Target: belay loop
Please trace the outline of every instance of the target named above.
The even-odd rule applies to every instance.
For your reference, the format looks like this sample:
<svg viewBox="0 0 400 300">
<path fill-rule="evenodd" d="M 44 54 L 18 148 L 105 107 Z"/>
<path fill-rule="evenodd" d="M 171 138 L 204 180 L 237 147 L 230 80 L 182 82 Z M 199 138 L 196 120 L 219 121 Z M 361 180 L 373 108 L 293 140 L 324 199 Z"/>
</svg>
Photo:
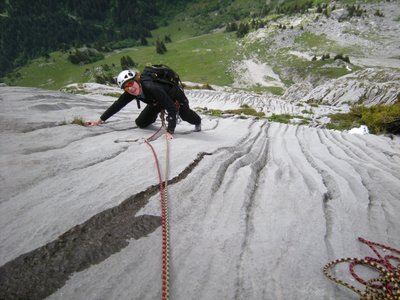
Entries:
<svg viewBox="0 0 400 300">
<path fill-rule="evenodd" d="M 152 151 L 156 166 L 159 180 L 160 197 L 162 232 L 162 274 L 161 278 L 162 282 L 162 300 L 169 300 L 169 259 L 170 255 L 169 246 L 169 225 L 168 202 L 168 183 L 169 161 L 169 145 L 167 136 L 165 134 L 166 140 L 166 158 L 165 177 L 165 181 L 163 185 L 163 182 L 160 167 L 156 152 L 150 142 L 154 136 L 156 136 L 161 129 L 165 128 L 165 123 L 162 112 L 161 117 L 162 121 L 162 125 L 159 130 L 145 141 Z"/>
<path fill-rule="evenodd" d="M 370 300 L 375 299 L 379 299 L 396 300 L 400 299 L 400 256 L 395 256 L 394 254 L 400 254 L 399 250 L 384 245 L 359 238 L 359 241 L 370 247 L 377 257 L 365 257 L 364 259 L 354 258 L 344 258 L 333 261 L 327 264 L 323 269 L 324 275 L 333 281 L 350 289 L 361 297 L 361 299 L 366 299 Z M 329 269 L 333 268 L 334 266 L 345 262 L 349 263 L 349 271 L 356 280 L 365 286 L 365 291 L 362 291 L 351 285 L 335 277 L 329 273 Z M 355 265 L 363 265 L 379 272 L 381 276 L 366 281 L 357 275 L 354 269 Z M 391 251 L 392 254 L 382 256 L 376 247 L 383 249 L 383 251 Z M 395 266 L 391 263 L 398 260 L 399 264 Z"/>
</svg>

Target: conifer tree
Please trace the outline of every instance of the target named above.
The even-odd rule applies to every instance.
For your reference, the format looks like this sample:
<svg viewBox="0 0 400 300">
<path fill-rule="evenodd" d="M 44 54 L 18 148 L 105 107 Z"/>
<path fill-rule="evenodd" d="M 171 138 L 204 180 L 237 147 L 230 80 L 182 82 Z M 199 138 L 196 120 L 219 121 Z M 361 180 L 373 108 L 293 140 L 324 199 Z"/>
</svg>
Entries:
<svg viewBox="0 0 400 300">
<path fill-rule="evenodd" d="M 161 54 L 165 54 L 163 53 L 167 52 L 167 49 L 163 41 L 157 40 L 156 43 L 156 53 Z"/>
</svg>

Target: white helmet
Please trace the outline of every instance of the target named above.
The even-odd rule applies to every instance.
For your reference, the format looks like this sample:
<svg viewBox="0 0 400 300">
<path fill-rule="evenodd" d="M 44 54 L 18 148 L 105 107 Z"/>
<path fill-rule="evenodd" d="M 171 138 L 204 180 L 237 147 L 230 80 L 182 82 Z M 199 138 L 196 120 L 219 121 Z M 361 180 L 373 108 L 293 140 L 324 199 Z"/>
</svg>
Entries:
<svg viewBox="0 0 400 300">
<path fill-rule="evenodd" d="M 117 83 L 118 87 L 122 88 L 124 84 L 125 83 L 129 80 L 134 79 L 136 74 L 136 72 L 132 70 L 125 70 L 121 72 L 120 72 L 117 78 Z"/>
</svg>

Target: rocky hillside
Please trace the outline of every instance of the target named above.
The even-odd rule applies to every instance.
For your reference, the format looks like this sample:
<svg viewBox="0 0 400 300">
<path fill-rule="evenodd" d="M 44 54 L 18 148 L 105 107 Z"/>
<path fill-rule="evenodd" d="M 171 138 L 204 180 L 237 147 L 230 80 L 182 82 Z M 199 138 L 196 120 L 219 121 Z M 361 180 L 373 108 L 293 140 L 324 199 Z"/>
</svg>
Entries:
<svg viewBox="0 0 400 300">
<path fill-rule="evenodd" d="M 359 7 L 361 16 L 350 16 L 347 8 L 337 5 L 328 7 L 328 15 L 315 11 L 295 16 L 277 18 L 266 26 L 248 34 L 240 46 L 244 59 L 233 63 L 232 70 L 238 70 L 235 87 L 258 86 L 273 88 L 280 87 L 284 93 L 282 100 L 293 102 L 303 102 L 308 101 L 339 106 L 343 104 L 361 104 L 393 103 L 400 98 L 400 6 L 398 1 L 369 4 L 363 4 Z"/>
</svg>

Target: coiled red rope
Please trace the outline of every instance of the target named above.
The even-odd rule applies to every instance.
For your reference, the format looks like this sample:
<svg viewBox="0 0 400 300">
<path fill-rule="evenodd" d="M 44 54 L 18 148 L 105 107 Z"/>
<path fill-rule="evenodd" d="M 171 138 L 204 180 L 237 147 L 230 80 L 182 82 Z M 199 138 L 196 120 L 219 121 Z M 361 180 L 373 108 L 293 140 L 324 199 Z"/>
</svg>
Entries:
<svg viewBox="0 0 400 300">
<path fill-rule="evenodd" d="M 358 240 L 370 247 L 377 257 L 370 257 L 368 256 L 362 259 L 356 258 L 344 258 L 333 261 L 327 264 L 323 269 L 323 273 L 331 280 L 350 289 L 361 297 L 361 299 L 375 299 L 400 300 L 400 264 L 395 265 L 391 262 L 396 261 L 400 262 L 400 257 L 393 255 L 396 254 L 400 254 L 400 251 L 391 247 L 364 239 L 359 236 Z M 365 286 L 365 291 L 362 291 L 351 285 L 335 277 L 329 273 L 329 269 L 333 268 L 336 265 L 345 262 L 349 263 L 349 271 L 356 280 Z M 357 275 L 354 269 L 358 265 L 363 265 L 379 272 L 379 277 L 366 280 Z M 383 256 L 375 247 L 380 247 L 383 251 L 391 251 L 391 254 L 385 255 Z"/>
<path fill-rule="evenodd" d="M 163 183 L 159 161 L 155 150 L 150 141 L 159 133 L 162 128 L 165 128 L 165 123 L 162 117 L 162 125 L 159 130 L 150 137 L 144 141 L 150 148 L 153 154 L 157 170 L 159 180 L 160 200 L 161 208 L 162 230 L 162 300 L 169 300 L 169 226 L 168 203 L 168 180 L 169 158 L 169 148 L 167 136 L 166 137 L 166 159 L 165 182 L 164 186 Z"/>
</svg>

